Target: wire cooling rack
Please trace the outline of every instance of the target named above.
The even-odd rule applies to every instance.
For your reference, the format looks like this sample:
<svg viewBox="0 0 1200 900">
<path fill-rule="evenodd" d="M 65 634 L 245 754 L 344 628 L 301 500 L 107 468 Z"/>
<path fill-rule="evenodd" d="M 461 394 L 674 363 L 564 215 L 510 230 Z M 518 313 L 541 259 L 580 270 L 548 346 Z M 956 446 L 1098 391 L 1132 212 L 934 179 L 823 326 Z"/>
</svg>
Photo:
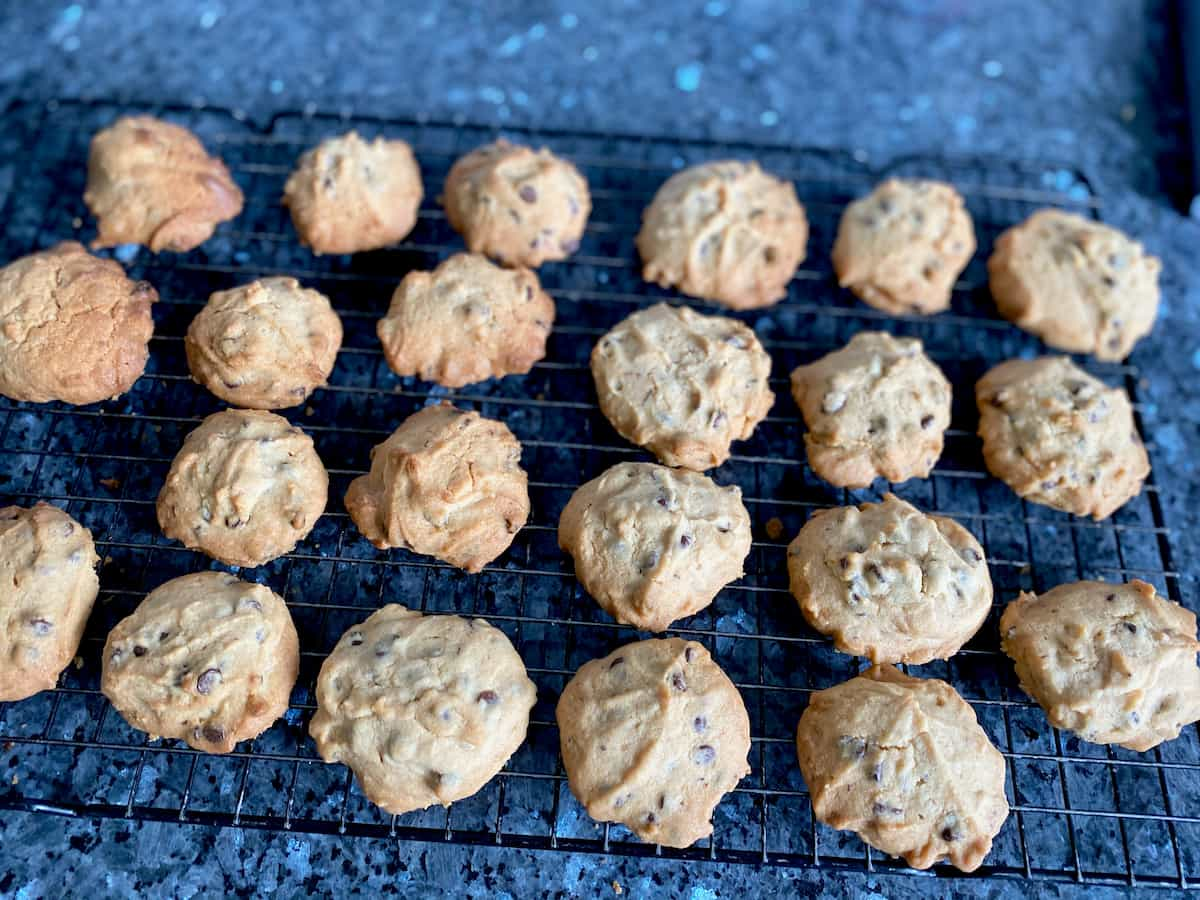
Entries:
<svg viewBox="0 0 1200 900">
<path fill-rule="evenodd" d="M 247 195 L 244 213 L 187 256 L 117 250 L 133 277 L 151 280 L 161 294 L 148 372 L 125 398 L 87 408 L 0 402 L 0 503 L 58 503 L 92 529 L 102 559 L 101 594 L 78 657 L 54 691 L 0 708 L 0 808 L 415 840 L 781 865 L 912 871 L 815 821 L 794 754 L 793 731 L 810 692 L 852 677 L 862 662 L 837 653 L 805 625 L 787 589 L 785 546 L 813 509 L 875 498 L 878 492 L 833 490 L 808 470 L 787 373 L 869 327 L 920 337 L 955 385 L 954 415 L 944 455 L 929 479 L 906 483 L 896 492 L 924 509 L 953 515 L 984 543 L 998 603 L 978 637 L 950 661 L 919 667 L 919 674 L 946 678 L 968 699 L 1007 762 L 1011 814 L 978 875 L 1200 886 L 1200 747 L 1196 729 L 1144 755 L 1095 746 L 1054 730 L 1020 690 L 998 646 L 998 609 L 1019 591 L 1082 578 L 1146 579 L 1169 597 L 1195 604 L 1194 579 L 1176 570 L 1155 484 L 1109 520 L 1098 524 L 1025 503 L 983 471 L 975 430 L 972 383 L 990 364 L 1041 350 L 1037 340 L 998 320 L 987 294 L 984 261 L 998 232 L 1048 203 L 1098 217 L 1100 204 L 1087 180 L 1069 167 L 974 158 L 911 157 L 877 169 L 849 154 L 800 148 L 511 129 L 513 140 L 547 145 L 576 161 L 590 182 L 595 207 L 579 253 L 538 273 L 559 307 L 547 357 L 529 375 L 448 391 L 389 373 L 373 329 L 400 277 L 462 248 L 436 201 L 451 161 L 499 132 L 463 123 L 406 122 L 306 114 L 278 116 L 263 130 L 222 111 L 80 102 L 12 107 L 0 126 L 0 195 L 5 196 L 1 263 L 66 238 L 91 239 L 95 227 L 82 202 L 89 136 L 121 113 L 150 112 L 187 125 L 226 161 Z M 674 632 L 705 643 L 742 692 L 752 723 L 751 775 L 718 806 L 712 838 L 682 852 L 638 843 L 623 827 L 594 824 L 570 794 L 560 764 L 553 709 L 562 686 L 580 664 L 636 637 L 604 615 L 580 588 L 555 540 L 558 515 L 573 489 L 618 461 L 644 455 L 618 437 L 597 410 L 586 360 L 597 336 L 635 309 L 674 295 L 641 282 L 634 243 L 640 212 L 664 178 L 683 165 L 721 157 L 752 157 L 795 184 L 812 223 L 808 258 L 781 305 L 747 316 L 772 355 L 776 407 L 714 478 L 741 486 L 755 527 L 746 576 Z M 181 341 L 189 321 L 211 292 L 279 272 L 329 294 L 345 324 L 345 343 L 329 386 L 288 416 L 311 433 L 331 475 L 330 509 L 295 553 L 241 576 L 264 582 L 286 598 L 301 636 L 302 670 L 285 720 L 228 756 L 212 757 L 129 729 L 97 690 L 103 636 L 157 584 L 216 564 L 162 537 L 153 503 L 181 439 L 220 403 L 189 380 Z M 453 806 L 391 818 L 365 800 L 344 767 L 322 764 L 306 734 L 317 668 L 343 630 L 385 602 L 483 616 L 510 634 L 539 689 L 527 741 L 482 792 Z M 367 469 L 369 448 L 434 397 L 504 420 L 523 442 L 534 513 L 507 553 L 475 577 L 404 551 L 377 552 L 353 529 L 340 500 L 350 479 Z M 952 311 L 930 318 L 888 317 L 857 302 L 833 283 L 828 254 L 844 204 L 893 172 L 948 179 L 965 195 L 981 245 L 955 291 Z M 426 178 L 426 197 L 413 235 L 397 247 L 351 257 L 314 257 L 299 246 L 279 200 L 286 175 L 306 146 L 352 127 L 410 141 Z M 1093 372 L 1138 394 L 1136 367 L 1087 363 Z"/>
</svg>

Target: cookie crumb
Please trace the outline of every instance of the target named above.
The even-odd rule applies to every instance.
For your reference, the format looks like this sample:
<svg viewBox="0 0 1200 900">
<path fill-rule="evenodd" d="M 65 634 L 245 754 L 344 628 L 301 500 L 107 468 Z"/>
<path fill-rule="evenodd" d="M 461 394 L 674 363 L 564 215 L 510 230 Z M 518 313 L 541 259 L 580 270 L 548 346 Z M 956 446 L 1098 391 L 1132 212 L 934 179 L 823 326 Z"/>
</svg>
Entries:
<svg viewBox="0 0 1200 900">
<path fill-rule="evenodd" d="M 783 522 L 777 517 L 773 517 L 765 523 L 765 530 L 769 538 L 773 540 L 778 540 L 783 534 Z"/>
<path fill-rule="evenodd" d="M 618 880 L 613 880 L 612 884 L 612 888 L 615 894 L 619 896 L 624 893 L 623 887 Z"/>
<path fill-rule="evenodd" d="M 122 482 L 116 478 L 101 478 L 98 483 L 110 490 L 118 490 L 121 486 Z"/>
<path fill-rule="evenodd" d="M 74 659 L 74 664 L 77 670 L 81 670 L 84 665 L 84 661 L 82 657 L 77 655 Z"/>
</svg>

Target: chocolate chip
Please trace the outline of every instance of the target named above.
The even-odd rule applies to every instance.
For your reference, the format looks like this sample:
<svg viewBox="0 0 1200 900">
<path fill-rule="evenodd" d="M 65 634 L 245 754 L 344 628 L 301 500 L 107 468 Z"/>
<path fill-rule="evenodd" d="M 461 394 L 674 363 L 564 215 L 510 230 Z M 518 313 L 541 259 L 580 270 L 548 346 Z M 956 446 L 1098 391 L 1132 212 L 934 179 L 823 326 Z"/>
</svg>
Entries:
<svg viewBox="0 0 1200 900">
<path fill-rule="evenodd" d="M 680 538 L 680 545 L 685 548 L 689 547 L 693 543 L 693 539 L 690 535 L 684 534 Z"/>
<path fill-rule="evenodd" d="M 1107 602 L 1114 602 L 1116 599 L 1116 594 L 1110 593 L 1105 598 Z"/>
<path fill-rule="evenodd" d="M 714 762 L 716 755 L 715 749 L 710 745 L 701 745 L 693 749 L 692 756 L 693 762 L 699 765 L 709 765 Z"/>
<path fill-rule="evenodd" d="M 537 201 L 538 194 L 535 188 L 531 185 L 526 184 L 521 186 L 518 192 L 519 196 L 524 202 L 532 204 Z"/>
<path fill-rule="evenodd" d="M 1128 632 L 1132 634 L 1136 634 L 1138 630 L 1136 625 L 1130 622 L 1125 622 L 1124 626 Z"/>
<path fill-rule="evenodd" d="M 778 257 L 777 249 L 773 246 L 767 246 L 763 252 L 764 259 L 767 264 L 773 264 Z"/>
<path fill-rule="evenodd" d="M 878 581 L 884 581 L 884 576 L 882 571 L 877 564 L 872 563 L 867 566 L 867 572 Z"/>
<path fill-rule="evenodd" d="M 644 573 L 649 571 L 656 567 L 660 558 L 660 553 L 656 550 L 650 552 L 642 559 L 641 570 Z"/>
<path fill-rule="evenodd" d="M 214 668 L 206 669 L 197 679 L 196 686 L 197 691 L 201 694 L 206 694 L 210 693 L 212 689 L 220 683 L 221 679 L 221 674 L 219 670 Z"/>
<path fill-rule="evenodd" d="M 166 631 L 161 631 L 158 638 L 160 643 L 165 641 L 170 637 L 170 633 Z"/>
<path fill-rule="evenodd" d="M 872 419 L 869 424 L 868 429 L 868 434 L 876 434 L 886 429 L 887 425 L 887 421 L 885 417 L 880 416 Z"/>
<path fill-rule="evenodd" d="M 920 421 L 920 425 L 922 429 L 928 429 L 933 426 L 934 421 L 934 417 L 931 415 L 927 415 L 922 417 Z"/>
<path fill-rule="evenodd" d="M 695 656 L 695 651 L 694 647 L 688 645 L 685 650 L 685 661 L 691 663 Z"/>
<path fill-rule="evenodd" d="M 355 634 L 351 636 L 350 641 L 351 646 L 359 646 L 363 644 L 364 640 L 363 636 L 360 634 Z"/>
<path fill-rule="evenodd" d="M 256 599 L 252 597 L 246 597 L 241 599 L 241 607 L 244 609 L 252 609 L 256 611 L 262 611 L 262 604 Z"/>
<path fill-rule="evenodd" d="M 222 728 L 213 726 L 204 726 L 202 730 L 203 737 L 207 740 L 213 743 L 222 743 L 225 739 L 225 733 Z"/>
<path fill-rule="evenodd" d="M 943 841 L 952 842 L 959 840 L 962 836 L 959 830 L 953 826 L 947 826 L 942 829 L 940 835 Z"/>
<path fill-rule="evenodd" d="M 567 201 L 569 213 L 572 217 L 577 216 L 580 210 L 580 205 L 575 197 L 568 197 Z"/>
<path fill-rule="evenodd" d="M 244 524 L 243 520 L 237 517 L 225 517 L 225 526 L 231 529 L 240 527 Z"/>
<path fill-rule="evenodd" d="M 671 682 L 672 686 L 677 690 L 681 692 L 687 692 L 687 684 L 681 673 L 675 673 L 672 677 Z"/>
<path fill-rule="evenodd" d="M 713 428 L 721 428 L 727 420 L 726 414 L 722 411 L 718 411 L 713 415 L 711 423 Z"/>
<path fill-rule="evenodd" d="M 747 346 L 747 342 L 739 335 L 730 335 L 725 338 L 726 343 L 738 349 L 743 349 Z"/>
<path fill-rule="evenodd" d="M 563 252 L 568 253 L 575 253 L 579 248 L 580 244 L 577 238 L 560 242 L 560 246 Z"/>
<path fill-rule="evenodd" d="M 488 705 L 494 704 L 498 702 L 499 698 L 498 694 L 494 691 L 490 690 L 484 690 L 477 695 L 477 702 L 482 702 Z"/>
<path fill-rule="evenodd" d="M 898 807 L 880 802 L 876 802 L 873 806 L 873 813 L 878 816 L 884 815 L 889 816 L 898 816 L 902 814 L 902 810 Z"/>
<path fill-rule="evenodd" d="M 625 658 L 622 656 L 617 656 L 610 664 L 610 671 L 616 667 L 625 663 Z"/>
<path fill-rule="evenodd" d="M 122 656 L 122 651 L 119 649 L 115 649 L 110 656 L 110 662 L 114 664 L 118 663 Z"/>
<path fill-rule="evenodd" d="M 656 503 L 660 506 L 664 508 L 669 508 L 669 503 L 667 495 L 661 495 L 656 499 Z"/>
<path fill-rule="evenodd" d="M 705 716 L 696 716 L 693 722 L 694 729 L 697 733 L 701 733 L 706 730 L 708 724 Z"/>
<path fill-rule="evenodd" d="M 883 770 L 883 762 L 878 762 L 874 767 L 872 773 L 872 779 L 877 783 L 882 782 Z"/>
<path fill-rule="evenodd" d="M 136 657 L 142 657 L 147 653 L 147 649 L 143 646 L 137 645 L 133 647 L 133 652 Z"/>
<path fill-rule="evenodd" d="M 843 735 L 839 737 L 838 744 L 841 755 L 845 758 L 859 760 L 865 755 L 867 743 L 863 738 L 852 735 Z"/>
<path fill-rule="evenodd" d="M 1140 717 L 1139 713 L 1135 709 L 1129 713 L 1129 719 L 1132 725 L 1136 725 L 1140 724 Z"/>
<path fill-rule="evenodd" d="M 646 824 L 653 824 L 657 822 L 657 818 L 653 812 L 646 814 Z"/>
<path fill-rule="evenodd" d="M 962 548 L 958 548 L 959 555 L 963 560 L 972 565 L 978 564 L 981 560 L 981 556 L 977 551 L 970 547 L 966 547 Z"/>
<path fill-rule="evenodd" d="M 1107 287 L 1111 288 L 1115 287 L 1116 283 L 1115 279 L 1108 275 L 1103 275 L 1101 279 L 1103 284 Z"/>
<path fill-rule="evenodd" d="M 840 568 L 844 571 L 848 569 L 850 565 L 850 561 L 848 557 L 842 557 L 839 561 Z"/>
</svg>

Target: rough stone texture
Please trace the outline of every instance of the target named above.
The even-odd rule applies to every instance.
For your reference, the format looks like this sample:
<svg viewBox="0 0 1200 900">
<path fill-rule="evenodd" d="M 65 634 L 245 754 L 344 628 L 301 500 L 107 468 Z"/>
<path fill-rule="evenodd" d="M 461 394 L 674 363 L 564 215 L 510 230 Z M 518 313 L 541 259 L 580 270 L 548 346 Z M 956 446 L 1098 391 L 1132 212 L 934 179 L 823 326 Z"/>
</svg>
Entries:
<svg viewBox="0 0 1200 900">
<path fill-rule="evenodd" d="M 490 16 L 472 3 L 417 0 L 404 8 L 372 0 L 347 19 L 336 5 L 303 0 L 269 12 L 256 4 L 167 2 L 134 7 L 111 0 L 12 5 L 0 20 L 0 98 L 104 95 L 228 105 L 264 119 L 277 110 L 344 108 L 387 116 L 419 113 L 499 123 L 570 126 L 854 147 L 876 162 L 900 153 L 956 151 L 1066 160 L 1086 171 L 1105 200 L 1105 219 L 1135 235 L 1164 262 L 1160 323 L 1133 356 L 1147 368 L 1143 417 L 1166 514 L 1172 526 L 1184 600 L 1195 606 L 1199 495 L 1195 449 L 1200 440 L 1200 398 L 1188 390 L 1200 371 L 1200 225 L 1173 212 L 1167 198 L 1187 176 L 1182 85 L 1165 0 L 1109 0 L 1098 8 L 1065 0 L 948 0 L 788 4 L 702 0 L 668 3 L 562 0 L 506 5 Z M 771 869 L 418 844 L 111 821 L 95 823 L 10 812 L 0 827 L 5 845 L 27 848 L 0 864 L 0 893 L 60 895 L 88 884 L 115 894 L 157 890 L 183 897 L 254 891 L 281 897 L 320 886 L 430 896 L 450 893 L 520 895 L 533 883 L 554 897 L 581 894 L 615 897 L 613 880 L 630 896 L 834 896 L 1014 896 L 1028 889 L 1023 880 L 953 882 L 817 870 Z M 1121 889 L 1040 886 L 1051 897 L 1117 897 Z"/>
</svg>

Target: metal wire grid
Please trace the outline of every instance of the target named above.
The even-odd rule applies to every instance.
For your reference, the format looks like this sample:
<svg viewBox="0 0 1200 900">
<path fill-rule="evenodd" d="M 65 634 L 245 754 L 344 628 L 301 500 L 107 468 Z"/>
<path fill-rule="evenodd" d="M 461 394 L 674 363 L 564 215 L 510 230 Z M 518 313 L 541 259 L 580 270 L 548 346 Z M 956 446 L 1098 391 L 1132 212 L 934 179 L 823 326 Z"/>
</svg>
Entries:
<svg viewBox="0 0 1200 900">
<path fill-rule="evenodd" d="M 146 107 L 195 130 L 225 160 L 246 192 L 246 210 L 201 248 L 185 256 L 117 253 L 135 277 L 148 278 L 160 291 L 149 371 L 124 399 L 85 408 L 0 402 L 0 502 L 55 501 L 92 529 L 102 558 L 101 594 L 77 661 L 54 691 L 0 709 L 4 772 L 0 807 L 70 815 L 109 816 L 393 838 L 786 865 L 912 871 L 815 821 L 794 756 L 793 729 L 809 693 L 851 677 L 862 663 L 835 652 L 805 625 L 787 591 L 785 547 L 812 509 L 876 497 L 831 489 L 808 470 L 785 375 L 866 327 L 919 336 L 956 386 L 953 426 L 934 476 L 896 489 L 906 500 L 960 519 L 985 545 L 999 602 L 981 633 L 952 661 L 920 667 L 920 674 L 946 678 L 969 700 L 1008 764 L 1011 814 L 979 875 L 1200 886 L 1200 746 L 1195 728 L 1149 754 L 1097 747 L 1053 730 L 1020 690 L 998 646 L 998 609 L 1018 592 L 1085 577 L 1147 579 L 1173 599 L 1195 604 L 1194 577 L 1176 571 L 1155 485 L 1105 523 L 1095 523 L 1024 503 L 981 469 L 970 385 L 999 359 L 1039 351 L 1038 342 L 996 319 L 986 294 L 984 261 L 997 232 L 1047 203 L 1098 215 L 1099 204 L 1087 181 L 1069 168 L 978 159 L 914 158 L 896 161 L 885 171 L 951 179 L 965 193 L 981 247 L 956 290 L 952 312 L 929 319 L 884 316 L 851 299 L 831 282 L 828 254 L 842 207 L 885 173 L 841 152 L 560 132 L 509 131 L 514 140 L 547 144 L 576 161 L 592 185 L 595 209 L 578 255 L 538 273 L 559 307 L 548 355 L 529 375 L 448 391 L 389 373 L 373 329 L 398 279 L 412 267 L 427 268 L 461 247 L 435 200 L 452 159 L 496 133 L 464 123 L 399 122 L 310 115 L 280 116 L 263 131 L 216 110 Z M 641 210 L 664 177 L 685 163 L 730 156 L 758 158 L 766 168 L 795 181 L 812 223 L 808 259 L 780 306 L 748 316 L 774 358 L 776 408 L 715 478 L 742 486 L 755 529 L 747 576 L 674 633 L 704 642 L 741 690 L 752 720 L 752 773 L 717 809 L 713 838 L 683 852 L 639 844 L 623 827 L 595 825 L 569 793 L 559 760 L 553 710 L 560 688 L 581 663 L 635 637 L 602 614 L 580 588 L 554 538 L 558 515 L 574 487 L 618 461 L 644 455 L 617 437 L 596 409 L 586 359 L 597 336 L 632 310 L 672 295 L 641 283 L 633 243 Z M 172 740 L 150 743 L 113 713 L 98 689 L 100 648 L 107 631 L 151 589 L 171 577 L 216 565 L 160 536 L 152 504 L 181 438 L 219 403 L 189 380 L 180 341 L 188 323 L 210 292 L 269 273 L 290 273 L 331 296 L 347 331 L 331 384 L 290 417 L 312 434 L 331 475 L 330 510 L 293 554 L 241 576 L 264 582 L 286 598 L 301 635 L 302 671 L 286 719 L 226 757 L 209 757 Z M 479 794 L 452 807 L 390 818 L 365 800 L 343 767 L 323 765 L 306 735 L 318 665 L 344 629 L 384 602 L 481 615 L 509 633 L 540 690 L 527 741 L 501 774 Z M 347 482 L 367 468 L 369 448 L 433 396 L 505 420 L 524 444 L 534 514 L 509 551 L 477 577 L 402 551 L 378 552 L 359 537 L 340 504 Z M 315 258 L 297 245 L 278 196 L 296 156 L 321 137 L 350 128 L 408 139 L 426 176 L 426 197 L 416 231 L 396 248 L 353 257 Z M 18 105 L 0 125 L 0 192 L 6 193 L 3 260 L 94 230 L 81 199 L 89 135 L 129 107 L 105 103 L 51 103 L 46 108 Z M 1092 365 L 1093 372 L 1138 394 L 1133 365 Z"/>
</svg>

